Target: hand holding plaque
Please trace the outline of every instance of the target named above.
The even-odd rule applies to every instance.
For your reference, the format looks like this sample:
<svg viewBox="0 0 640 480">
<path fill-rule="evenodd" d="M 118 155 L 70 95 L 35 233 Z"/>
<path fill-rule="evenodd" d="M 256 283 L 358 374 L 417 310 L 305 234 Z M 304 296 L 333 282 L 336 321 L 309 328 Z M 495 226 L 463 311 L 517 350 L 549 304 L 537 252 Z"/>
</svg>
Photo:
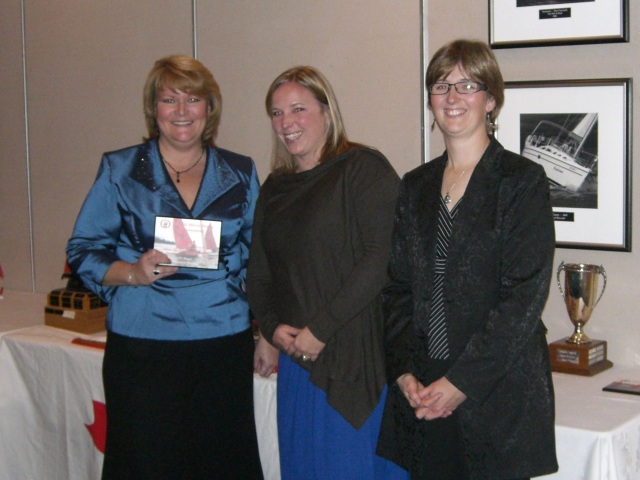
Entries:
<svg viewBox="0 0 640 480">
<path fill-rule="evenodd" d="M 549 346 L 553 371 L 591 376 L 613 366 L 612 362 L 607 360 L 607 345 L 605 340 L 591 340 L 584 332 L 584 328 L 590 317 L 594 308 L 599 302 L 606 288 L 607 277 L 606 272 L 602 266 L 583 264 L 566 264 L 562 261 L 557 270 L 557 283 L 565 302 L 570 319 L 574 326 L 574 331 L 572 336 L 554 342 Z M 598 275 L 602 275 L 604 280 L 602 290 L 598 296 Z M 560 279 L 560 274 L 564 270 L 564 290 Z"/>
</svg>

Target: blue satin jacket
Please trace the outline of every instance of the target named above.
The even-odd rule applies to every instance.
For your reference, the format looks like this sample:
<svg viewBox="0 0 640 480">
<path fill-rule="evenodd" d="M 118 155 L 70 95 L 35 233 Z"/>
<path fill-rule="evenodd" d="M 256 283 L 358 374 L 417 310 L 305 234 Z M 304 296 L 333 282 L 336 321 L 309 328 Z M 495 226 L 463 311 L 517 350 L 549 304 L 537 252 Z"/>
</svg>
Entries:
<svg viewBox="0 0 640 480">
<path fill-rule="evenodd" d="M 67 247 L 69 265 L 82 279 L 87 287 L 108 302 L 107 330 L 130 337 L 163 340 L 189 340 L 211 338 L 235 334 L 247 329 L 250 325 L 249 310 L 244 288 L 254 209 L 259 190 L 259 183 L 254 163 L 250 158 L 217 148 L 208 147 L 205 174 L 192 210 L 188 208 L 175 188 L 160 158 L 157 141 L 153 140 L 143 144 L 104 154 L 96 179 L 82 207 Z M 218 220 L 222 222 L 219 269 L 215 270 L 180 268 L 177 274 L 159 280 L 148 286 L 104 286 L 100 283 L 112 263 L 118 260 L 134 262 L 146 251 L 153 248 L 155 216 Z"/>
</svg>

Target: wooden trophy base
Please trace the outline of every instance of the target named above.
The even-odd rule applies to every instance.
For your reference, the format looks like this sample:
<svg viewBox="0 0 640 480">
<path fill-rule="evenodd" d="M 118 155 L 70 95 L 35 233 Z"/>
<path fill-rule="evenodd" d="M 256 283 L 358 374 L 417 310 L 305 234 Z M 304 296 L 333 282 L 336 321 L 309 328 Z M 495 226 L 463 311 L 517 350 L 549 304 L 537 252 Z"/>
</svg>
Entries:
<svg viewBox="0 0 640 480">
<path fill-rule="evenodd" d="M 587 376 L 592 376 L 605 370 L 613 366 L 613 363 L 607 359 L 607 342 L 602 340 L 593 340 L 586 344 L 579 345 L 568 343 L 566 337 L 550 344 L 549 349 L 552 371 Z"/>
<path fill-rule="evenodd" d="M 105 326 L 107 307 L 103 307 L 89 311 L 76 310 L 70 309 L 62 309 L 54 308 L 49 305 L 45 307 L 45 325 L 86 334 L 90 334 L 100 332 L 105 330 Z"/>
</svg>

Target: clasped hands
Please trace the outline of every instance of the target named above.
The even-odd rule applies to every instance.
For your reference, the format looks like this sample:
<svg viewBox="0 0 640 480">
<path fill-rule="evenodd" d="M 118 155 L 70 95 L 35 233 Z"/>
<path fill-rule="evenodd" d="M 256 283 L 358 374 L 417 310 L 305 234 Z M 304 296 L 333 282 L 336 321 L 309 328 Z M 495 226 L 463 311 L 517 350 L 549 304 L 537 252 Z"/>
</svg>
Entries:
<svg viewBox="0 0 640 480">
<path fill-rule="evenodd" d="M 301 329 L 285 324 L 280 324 L 274 332 L 273 339 L 274 345 L 287 354 L 291 356 L 305 360 L 315 361 L 320 353 L 324 349 L 325 344 L 316 338 L 307 327 Z"/>
<path fill-rule="evenodd" d="M 277 327 L 273 336 L 273 347 L 261 334 L 259 338 L 254 355 L 254 368 L 262 377 L 267 377 L 274 371 L 278 357 L 277 348 L 291 356 L 300 358 L 304 355 L 311 361 L 315 361 L 325 345 L 314 336 L 308 328 L 299 329 L 288 325 L 282 324 Z"/>
<path fill-rule="evenodd" d="M 401 391 L 413 409 L 417 419 L 432 420 L 438 418 L 445 418 L 451 415 L 456 408 L 467 398 L 465 394 L 459 390 L 450 382 L 444 376 L 425 387 L 417 379 L 413 374 L 407 373 L 397 378 L 397 383 Z"/>
</svg>

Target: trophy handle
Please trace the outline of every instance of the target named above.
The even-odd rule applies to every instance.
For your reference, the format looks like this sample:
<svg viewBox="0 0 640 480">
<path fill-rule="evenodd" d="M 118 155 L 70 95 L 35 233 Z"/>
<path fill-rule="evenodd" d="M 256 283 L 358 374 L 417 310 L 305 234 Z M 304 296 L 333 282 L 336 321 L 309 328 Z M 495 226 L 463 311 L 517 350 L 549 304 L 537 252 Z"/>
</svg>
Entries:
<svg viewBox="0 0 640 480">
<path fill-rule="evenodd" d="M 604 280 L 602 290 L 598 298 L 598 299 L 594 305 L 594 309 L 596 305 L 597 306 L 605 291 L 607 282 L 607 275 L 605 270 L 603 266 L 599 266 L 599 272 L 603 277 Z"/>
<path fill-rule="evenodd" d="M 557 284 L 561 294 L 561 295 L 564 300 L 564 293 L 560 280 L 560 273 L 565 269 L 565 265 L 563 260 L 561 263 L 558 268 L 557 273 Z M 606 273 L 605 275 L 605 285 L 606 283 Z"/>
</svg>

